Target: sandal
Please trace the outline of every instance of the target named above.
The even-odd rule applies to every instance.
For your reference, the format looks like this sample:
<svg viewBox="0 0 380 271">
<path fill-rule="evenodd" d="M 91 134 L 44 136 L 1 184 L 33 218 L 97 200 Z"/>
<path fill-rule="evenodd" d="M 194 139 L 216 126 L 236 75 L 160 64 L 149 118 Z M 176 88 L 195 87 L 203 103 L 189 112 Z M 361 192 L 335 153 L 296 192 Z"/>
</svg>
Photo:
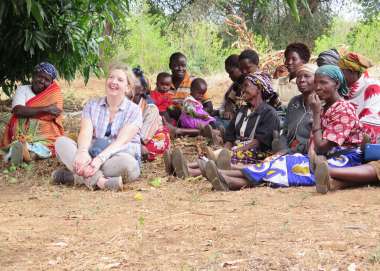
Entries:
<svg viewBox="0 0 380 271">
<path fill-rule="evenodd" d="M 226 149 L 222 149 L 219 154 L 216 160 L 216 165 L 218 169 L 229 170 L 231 169 L 231 155 L 230 151 Z"/>
<path fill-rule="evenodd" d="M 208 161 L 201 158 L 200 157 L 197 161 L 197 163 L 201 172 L 202 176 L 205 177 L 206 177 L 206 165 Z"/>
<path fill-rule="evenodd" d="M 214 189 L 218 191 L 229 191 L 229 189 L 228 185 L 223 176 L 219 172 L 214 161 L 208 161 L 206 165 L 206 175 L 207 179 L 211 182 Z"/>
<path fill-rule="evenodd" d="M 172 175 L 174 173 L 174 169 L 172 163 L 172 151 L 173 150 L 169 149 L 165 151 L 163 155 L 163 158 L 165 166 L 165 170 L 168 175 Z"/>
<path fill-rule="evenodd" d="M 187 166 L 187 162 L 183 155 L 182 151 L 179 149 L 174 149 L 172 153 L 172 164 L 174 168 L 174 171 L 177 177 L 182 178 L 188 178 L 189 176 L 188 168 Z"/>
<path fill-rule="evenodd" d="M 329 191 L 329 187 L 330 179 L 329 173 L 328 164 L 326 160 L 317 159 L 315 165 L 315 171 L 314 173 L 316 185 L 316 189 L 318 193 L 325 194 Z"/>
</svg>

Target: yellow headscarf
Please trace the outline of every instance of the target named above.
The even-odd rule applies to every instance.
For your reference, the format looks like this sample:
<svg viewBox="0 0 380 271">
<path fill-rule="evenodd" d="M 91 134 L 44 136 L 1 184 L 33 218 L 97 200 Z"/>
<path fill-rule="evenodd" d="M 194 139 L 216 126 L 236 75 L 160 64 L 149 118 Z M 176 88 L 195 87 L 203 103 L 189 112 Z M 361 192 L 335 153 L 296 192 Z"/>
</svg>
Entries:
<svg viewBox="0 0 380 271">
<path fill-rule="evenodd" d="M 341 70 L 346 69 L 362 73 L 368 69 L 369 68 L 373 66 L 370 60 L 359 54 L 352 52 L 351 52 L 346 55 L 340 58 L 338 65 Z"/>
</svg>

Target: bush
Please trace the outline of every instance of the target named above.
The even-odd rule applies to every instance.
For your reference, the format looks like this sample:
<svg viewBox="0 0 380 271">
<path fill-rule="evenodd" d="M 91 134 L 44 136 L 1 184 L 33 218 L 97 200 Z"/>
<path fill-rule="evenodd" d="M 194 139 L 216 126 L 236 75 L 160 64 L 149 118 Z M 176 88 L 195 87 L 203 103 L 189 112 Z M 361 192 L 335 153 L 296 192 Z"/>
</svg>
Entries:
<svg viewBox="0 0 380 271">
<path fill-rule="evenodd" d="M 328 34 L 318 38 L 315 43 L 314 53 L 317 54 L 325 50 L 332 48 L 336 48 L 345 45 L 349 51 L 357 52 L 369 58 L 373 61 L 376 62 L 380 61 L 380 52 L 378 48 L 380 37 L 380 14 L 378 16 L 369 21 L 357 22 L 357 23 L 340 20 L 335 20 Z"/>
</svg>

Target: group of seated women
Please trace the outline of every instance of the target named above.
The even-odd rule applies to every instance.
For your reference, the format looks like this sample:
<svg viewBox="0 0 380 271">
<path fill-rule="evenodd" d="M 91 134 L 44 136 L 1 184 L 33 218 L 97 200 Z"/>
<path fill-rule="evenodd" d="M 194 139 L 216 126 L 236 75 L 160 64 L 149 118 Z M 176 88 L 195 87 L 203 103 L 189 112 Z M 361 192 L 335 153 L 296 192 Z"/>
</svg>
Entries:
<svg viewBox="0 0 380 271">
<path fill-rule="evenodd" d="M 259 55 L 253 50 L 243 50 L 240 55 L 231 55 L 225 61 L 225 69 L 233 82 L 225 94 L 220 108 L 215 109 L 207 92 L 207 82 L 201 78 L 193 78 L 187 70 L 187 58 L 181 53 L 174 53 L 169 60 L 170 73 L 163 72 L 158 74 L 155 89 L 151 90 L 150 85 L 140 68 L 130 69 L 125 64 L 115 64 L 110 67 L 105 86 L 106 96 L 88 101 L 83 108 L 79 134 L 76 141 L 64 135 L 62 123 L 63 99 L 58 85 L 54 80 L 58 74 L 53 65 L 45 62 L 35 66 L 31 86 L 20 86 L 16 91 L 12 106 L 13 114 L 7 126 L 1 143 L 8 151 L 4 158 L 15 164 L 36 159 L 56 156 L 65 167 L 55 170 L 52 174 L 53 184 L 83 184 L 92 189 L 122 190 L 123 183 L 139 178 L 142 159 L 150 161 L 163 154 L 166 172 L 181 178 L 202 175 L 210 181 L 214 189 L 223 191 L 234 190 L 266 184 L 276 187 L 316 185 L 317 191 L 321 193 L 350 186 L 378 182 L 380 173 L 380 161 L 365 162 L 363 150 L 367 150 L 365 143 L 376 143 L 380 133 L 380 83 L 369 77 L 367 70 L 372 64 L 356 52 L 341 56 L 334 49 L 321 53 L 317 60 L 317 65 L 309 63 L 310 52 L 306 45 L 294 42 L 285 49 L 285 64 L 277 69 L 273 77 L 259 69 Z M 214 146 L 204 148 L 204 153 L 195 162 L 187 162 L 180 148 L 170 148 L 170 138 L 185 136 L 206 136 Z M 289 96 L 294 87 L 301 93 L 292 97 L 287 105 L 281 102 L 283 94 Z"/>
</svg>

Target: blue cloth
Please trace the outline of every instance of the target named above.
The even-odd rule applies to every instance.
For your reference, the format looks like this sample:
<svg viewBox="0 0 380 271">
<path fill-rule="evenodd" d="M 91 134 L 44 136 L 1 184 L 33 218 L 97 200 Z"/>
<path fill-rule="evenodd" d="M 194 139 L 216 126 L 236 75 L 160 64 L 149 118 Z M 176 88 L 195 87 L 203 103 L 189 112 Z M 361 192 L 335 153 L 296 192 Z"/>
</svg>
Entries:
<svg viewBox="0 0 380 271">
<path fill-rule="evenodd" d="M 274 187 L 306 186 L 311 186 L 315 185 L 315 180 L 313 172 L 311 171 L 308 157 L 302 154 L 290 154 L 279 157 L 267 162 L 260 163 L 252 165 L 243 169 L 242 172 L 247 179 L 255 184 L 269 183 Z M 362 154 L 360 149 L 352 149 L 342 154 L 327 160 L 329 167 L 351 167 L 359 165 L 362 163 Z"/>
<path fill-rule="evenodd" d="M 27 149 L 32 152 L 36 154 L 39 158 L 44 158 L 44 159 L 48 158 L 52 156 L 52 154 L 50 150 L 47 146 L 40 142 L 37 142 L 33 143 L 27 143 Z"/>
<path fill-rule="evenodd" d="M 49 75 L 52 79 L 52 80 L 56 79 L 57 75 L 57 72 L 55 66 L 47 62 L 42 62 L 38 64 L 37 64 L 34 69 L 34 72 L 43 72 Z"/>
</svg>

